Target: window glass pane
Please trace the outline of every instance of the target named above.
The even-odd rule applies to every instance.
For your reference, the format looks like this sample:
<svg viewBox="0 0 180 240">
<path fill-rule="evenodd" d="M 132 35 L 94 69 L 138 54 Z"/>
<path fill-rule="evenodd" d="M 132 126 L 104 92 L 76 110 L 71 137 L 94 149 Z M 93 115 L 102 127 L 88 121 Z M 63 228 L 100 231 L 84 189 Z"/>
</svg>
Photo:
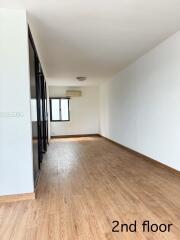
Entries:
<svg viewBox="0 0 180 240">
<path fill-rule="evenodd" d="M 60 120 L 60 109 L 59 111 L 60 108 L 59 103 L 59 99 L 51 99 L 51 103 L 52 113 L 52 120 Z"/>
<path fill-rule="evenodd" d="M 68 105 L 68 99 L 61 99 L 61 120 L 69 120 L 69 116 Z"/>
</svg>

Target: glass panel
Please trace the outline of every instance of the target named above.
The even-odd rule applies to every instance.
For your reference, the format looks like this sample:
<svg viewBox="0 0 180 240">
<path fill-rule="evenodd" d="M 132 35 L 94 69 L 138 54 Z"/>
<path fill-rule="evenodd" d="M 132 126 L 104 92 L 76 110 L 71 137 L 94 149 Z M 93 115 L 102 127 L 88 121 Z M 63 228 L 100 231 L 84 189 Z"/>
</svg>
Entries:
<svg viewBox="0 0 180 240">
<path fill-rule="evenodd" d="M 29 52 L 30 70 L 30 81 L 31 99 L 31 115 L 32 133 L 33 152 L 33 168 L 34 184 L 36 185 L 39 173 L 39 153 L 38 134 L 38 129 L 37 110 L 37 86 L 36 82 L 35 63 L 35 54 L 34 50 L 30 41 L 29 42 Z"/>
<path fill-rule="evenodd" d="M 69 116 L 68 103 L 68 99 L 61 99 L 61 120 L 69 120 Z"/>
<path fill-rule="evenodd" d="M 60 120 L 60 109 L 59 111 L 60 108 L 59 103 L 59 99 L 51 99 L 52 114 L 52 120 Z"/>
<path fill-rule="evenodd" d="M 37 122 L 37 108 L 36 99 L 31 98 L 31 118 L 32 122 Z"/>
</svg>

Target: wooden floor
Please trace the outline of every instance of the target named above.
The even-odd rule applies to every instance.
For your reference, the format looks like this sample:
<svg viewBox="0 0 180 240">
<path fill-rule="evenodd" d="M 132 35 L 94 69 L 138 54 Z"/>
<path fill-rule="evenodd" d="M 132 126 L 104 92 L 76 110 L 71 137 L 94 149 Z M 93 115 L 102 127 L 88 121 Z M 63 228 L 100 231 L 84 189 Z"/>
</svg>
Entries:
<svg viewBox="0 0 180 240">
<path fill-rule="evenodd" d="M 44 160 L 40 179 L 37 192 L 37 200 L 25 201 L 23 202 L 0 204 L 0 240 L 80 240 L 108 240 L 119 239 L 140 240 L 142 239 L 155 240 L 168 239 L 166 240 L 180 239 L 180 177 L 175 175 L 167 170 L 157 166 L 152 163 L 130 153 L 107 141 L 102 138 L 94 137 L 78 138 L 53 140 L 50 145 Z M 152 223 L 163 224 L 173 223 L 171 231 L 163 233 L 142 232 L 141 224 L 144 220 L 148 220 Z M 137 223 L 137 233 L 123 232 L 112 233 L 113 220 L 121 221 L 119 223 L 133 223 L 136 219 Z"/>
</svg>

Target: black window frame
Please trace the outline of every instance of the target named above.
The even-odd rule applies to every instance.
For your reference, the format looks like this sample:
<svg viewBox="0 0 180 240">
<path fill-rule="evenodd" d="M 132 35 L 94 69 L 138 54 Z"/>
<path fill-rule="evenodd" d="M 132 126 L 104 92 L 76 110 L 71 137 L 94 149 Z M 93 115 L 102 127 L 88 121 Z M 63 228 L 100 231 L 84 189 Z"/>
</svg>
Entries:
<svg viewBox="0 0 180 240">
<path fill-rule="evenodd" d="M 49 97 L 50 105 L 50 121 L 53 122 L 69 122 L 70 120 L 70 111 L 69 104 L 70 106 L 69 102 L 70 98 L 68 97 L 51 97 L 50 99 Z M 67 99 L 68 101 L 68 120 L 61 120 L 63 119 L 57 120 L 53 120 L 52 117 L 52 105 L 51 100 L 53 100 L 54 99 L 58 99 L 59 101 L 59 107 L 60 105 L 59 111 L 59 115 L 61 119 L 61 99 Z"/>
</svg>

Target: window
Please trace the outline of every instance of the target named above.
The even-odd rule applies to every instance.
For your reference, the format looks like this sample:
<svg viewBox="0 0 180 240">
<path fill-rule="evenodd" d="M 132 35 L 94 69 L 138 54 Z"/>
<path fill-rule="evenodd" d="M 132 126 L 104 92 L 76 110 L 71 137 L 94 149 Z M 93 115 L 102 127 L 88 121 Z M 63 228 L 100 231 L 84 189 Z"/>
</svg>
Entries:
<svg viewBox="0 0 180 240">
<path fill-rule="evenodd" d="M 50 113 L 51 121 L 70 121 L 69 104 L 69 98 L 50 98 Z"/>
</svg>

